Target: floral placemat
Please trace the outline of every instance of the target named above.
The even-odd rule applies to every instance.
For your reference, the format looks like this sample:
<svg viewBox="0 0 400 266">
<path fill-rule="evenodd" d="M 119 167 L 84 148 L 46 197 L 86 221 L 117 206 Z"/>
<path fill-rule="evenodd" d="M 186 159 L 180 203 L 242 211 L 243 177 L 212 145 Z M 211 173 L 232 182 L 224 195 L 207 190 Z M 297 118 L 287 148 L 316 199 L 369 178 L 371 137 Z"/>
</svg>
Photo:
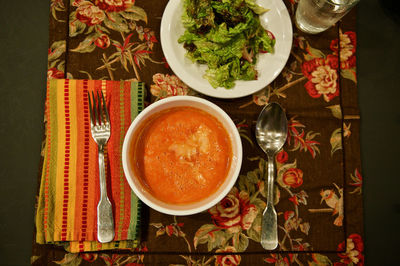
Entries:
<svg viewBox="0 0 400 266">
<path fill-rule="evenodd" d="M 274 264 L 278 265 L 303 264 L 319 265 L 364 264 L 363 243 L 362 176 L 359 146 L 359 114 L 357 100 L 356 57 L 356 10 L 351 11 L 343 20 L 326 32 L 316 35 L 303 34 L 294 27 L 294 36 L 291 54 L 285 68 L 276 80 L 254 95 L 233 100 L 224 100 L 206 97 L 194 91 L 182 82 L 170 69 L 161 50 L 159 29 L 163 11 L 168 1 L 117 0 L 51 0 L 48 78 L 127 80 L 137 80 L 145 83 L 148 91 L 147 105 L 161 98 L 177 95 L 195 95 L 212 101 L 225 110 L 235 122 L 242 138 L 244 149 L 244 158 L 241 174 L 235 187 L 218 205 L 199 215 L 179 217 L 164 215 L 146 207 L 142 208 L 141 246 L 131 251 L 117 250 L 93 253 L 69 253 L 57 246 L 33 244 L 32 264 L 37 265 L 70 264 L 124 265 L 131 263 L 154 265 L 182 264 L 193 265 L 227 264 L 244 265 Z M 289 138 L 282 151 L 276 156 L 277 170 L 275 205 L 278 215 L 279 248 L 275 251 L 267 253 L 260 245 L 261 213 L 265 206 L 264 179 L 265 156 L 255 142 L 254 127 L 258 114 L 264 105 L 272 101 L 277 101 L 285 108 L 289 122 Z M 289 13 L 293 17 L 297 0 L 285 0 Z"/>
</svg>

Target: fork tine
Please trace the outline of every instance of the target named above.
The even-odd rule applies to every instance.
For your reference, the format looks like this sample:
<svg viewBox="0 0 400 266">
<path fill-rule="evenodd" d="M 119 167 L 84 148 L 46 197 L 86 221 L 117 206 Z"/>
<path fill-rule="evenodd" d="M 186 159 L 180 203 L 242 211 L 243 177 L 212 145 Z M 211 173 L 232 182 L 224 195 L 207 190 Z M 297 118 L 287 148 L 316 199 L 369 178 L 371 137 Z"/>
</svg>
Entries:
<svg viewBox="0 0 400 266">
<path fill-rule="evenodd" d="M 98 111 L 98 103 L 96 102 L 96 98 L 93 91 L 92 92 L 93 105 L 94 117 L 94 123 L 95 125 L 99 125 L 100 123 L 99 124 Z"/>
<path fill-rule="evenodd" d="M 100 98 L 100 94 L 98 90 L 96 94 L 97 96 L 97 104 L 99 116 L 99 124 L 103 124 L 103 118 L 102 107 L 102 103 Z"/>
<path fill-rule="evenodd" d="M 90 94 L 88 91 L 87 95 L 88 93 L 89 108 L 90 115 L 90 119 L 92 126 L 93 126 L 95 122 L 92 109 L 92 103 Z"/>
<path fill-rule="evenodd" d="M 102 103 L 104 111 L 106 122 L 107 123 L 111 122 L 110 121 L 108 112 L 106 104 L 106 101 L 103 93 L 101 90 L 102 102 Z"/>
</svg>

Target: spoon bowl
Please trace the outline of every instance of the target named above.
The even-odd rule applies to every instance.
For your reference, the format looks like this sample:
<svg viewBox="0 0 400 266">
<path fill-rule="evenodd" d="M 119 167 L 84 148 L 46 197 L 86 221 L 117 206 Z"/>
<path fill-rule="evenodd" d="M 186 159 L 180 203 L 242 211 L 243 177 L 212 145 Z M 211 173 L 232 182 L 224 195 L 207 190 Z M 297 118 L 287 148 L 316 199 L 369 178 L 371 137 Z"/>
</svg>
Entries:
<svg viewBox="0 0 400 266">
<path fill-rule="evenodd" d="M 276 153 L 281 149 L 286 141 L 288 128 L 288 122 L 284 111 L 278 103 L 270 103 L 264 107 L 257 120 L 256 127 L 256 138 L 257 142 L 263 151 L 267 154 L 268 160 L 268 164 L 267 197 L 267 206 L 263 213 L 261 235 L 261 245 L 267 250 L 272 250 L 276 248 L 278 244 L 277 225 L 277 215 L 273 203 L 273 188 L 275 172 L 274 158 Z"/>
<path fill-rule="evenodd" d="M 283 110 L 279 104 L 274 102 L 265 106 L 261 112 L 258 118 L 256 126 L 256 138 L 259 145 L 267 155 L 272 152 L 275 153 L 279 151 L 285 143 L 287 136 L 287 121 L 286 116 Z"/>
</svg>

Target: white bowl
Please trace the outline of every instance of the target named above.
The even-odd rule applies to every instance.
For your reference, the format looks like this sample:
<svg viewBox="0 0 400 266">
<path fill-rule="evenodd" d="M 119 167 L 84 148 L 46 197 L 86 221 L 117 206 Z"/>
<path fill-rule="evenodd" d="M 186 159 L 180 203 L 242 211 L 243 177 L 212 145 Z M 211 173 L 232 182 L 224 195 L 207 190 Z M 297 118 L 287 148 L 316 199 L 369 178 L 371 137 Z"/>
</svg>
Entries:
<svg viewBox="0 0 400 266">
<path fill-rule="evenodd" d="M 123 145 L 122 156 L 123 167 L 126 179 L 134 192 L 139 198 L 143 202 L 150 207 L 160 212 L 171 215 L 189 215 L 201 212 L 210 208 L 216 204 L 226 196 L 234 185 L 238 177 L 240 171 L 242 160 L 242 143 L 237 128 L 229 116 L 220 108 L 216 105 L 204 99 L 192 96 L 173 96 L 156 102 L 145 108 L 135 119 L 130 126 L 126 134 Z M 206 198 L 197 202 L 185 204 L 173 204 L 164 202 L 154 197 L 143 185 L 130 164 L 130 153 L 128 152 L 134 137 L 137 130 L 141 128 L 142 123 L 154 114 L 167 109 L 180 106 L 188 106 L 197 108 L 207 112 L 219 120 L 226 130 L 231 140 L 232 152 L 232 160 L 228 174 L 221 186 L 212 194 Z"/>
</svg>

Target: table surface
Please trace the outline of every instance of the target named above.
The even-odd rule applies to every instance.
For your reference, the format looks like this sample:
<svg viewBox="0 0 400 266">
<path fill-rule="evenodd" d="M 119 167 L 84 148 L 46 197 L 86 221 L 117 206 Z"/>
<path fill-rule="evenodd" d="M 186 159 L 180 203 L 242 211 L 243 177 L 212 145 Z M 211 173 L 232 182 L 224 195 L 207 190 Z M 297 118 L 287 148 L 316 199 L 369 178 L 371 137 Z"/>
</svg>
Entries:
<svg viewBox="0 0 400 266">
<path fill-rule="evenodd" d="M 0 61 L 0 88 L 2 97 L 0 99 L 0 132 L 2 142 L 0 164 L 1 168 L 0 189 L 1 200 L 0 215 L 0 259 L 0 265 L 28 265 L 31 253 L 35 197 L 43 129 L 42 124 L 45 92 L 42 88 L 46 78 L 48 37 L 49 1 L 15 1 L 3 6 L 0 17 L 1 54 Z M 397 178 L 396 152 L 400 147 L 396 139 L 396 133 L 400 128 L 400 110 L 396 108 L 396 102 L 400 95 L 399 87 L 400 77 L 395 71 L 399 69 L 400 55 L 400 29 L 399 4 L 395 5 L 393 0 L 362 0 L 358 6 L 357 32 L 358 36 L 357 65 L 359 100 L 361 115 L 361 147 L 364 182 L 365 252 L 367 265 L 387 265 L 394 264 L 395 258 L 396 238 L 391 237 L 400 231 L 396 227 L 400 213 L 400 202 L 397 196 L 397 187 L 400 183 Z"/>
</svg>

